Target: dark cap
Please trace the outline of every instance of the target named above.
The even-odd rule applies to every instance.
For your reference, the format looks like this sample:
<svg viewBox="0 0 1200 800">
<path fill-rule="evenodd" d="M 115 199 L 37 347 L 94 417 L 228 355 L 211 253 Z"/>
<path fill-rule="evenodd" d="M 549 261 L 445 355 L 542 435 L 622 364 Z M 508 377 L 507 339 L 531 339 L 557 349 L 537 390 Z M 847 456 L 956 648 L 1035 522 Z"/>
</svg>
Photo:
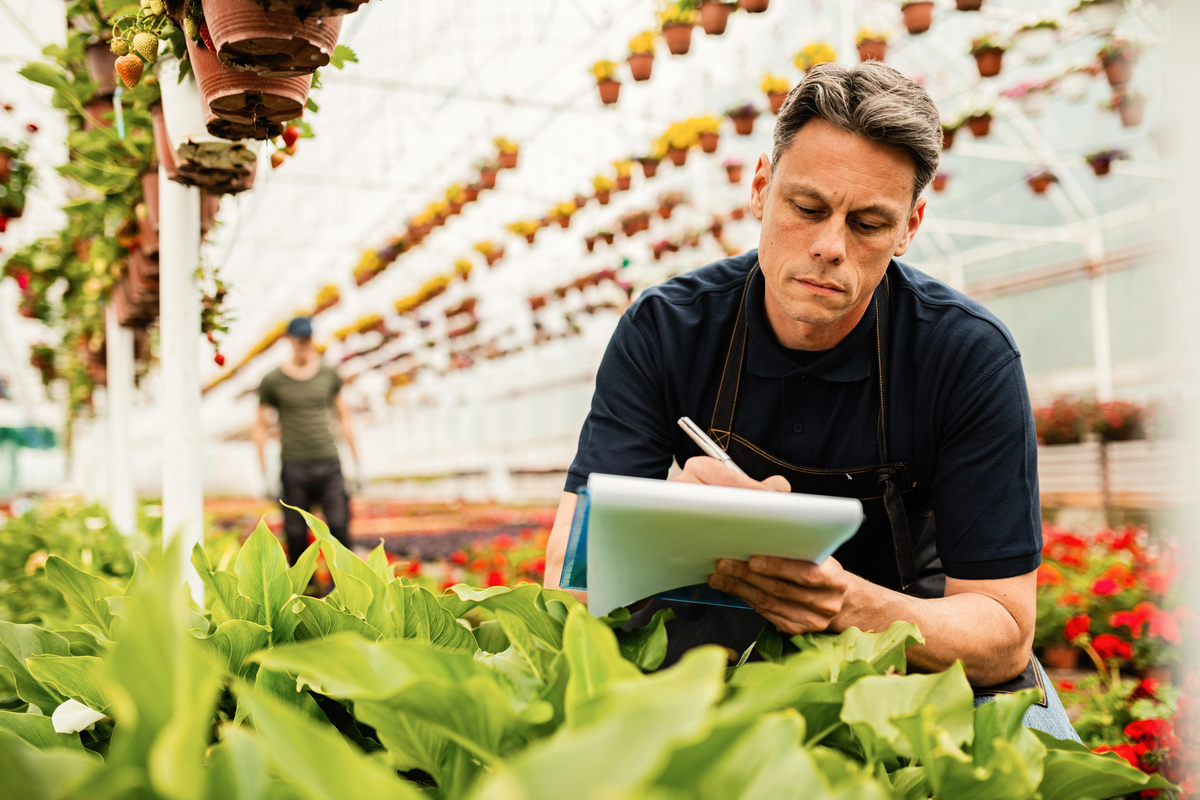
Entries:
<svg viewBox="0 0 1200 800">
<path fill-rule="evenodd" d="M 303 339 L 311 338 L 313 334 L 311 319 L 308 317 L 301 316 L 293 319 L 289 322 L 287 329 L 286 334 L 291 337 Z"/>
</svg>

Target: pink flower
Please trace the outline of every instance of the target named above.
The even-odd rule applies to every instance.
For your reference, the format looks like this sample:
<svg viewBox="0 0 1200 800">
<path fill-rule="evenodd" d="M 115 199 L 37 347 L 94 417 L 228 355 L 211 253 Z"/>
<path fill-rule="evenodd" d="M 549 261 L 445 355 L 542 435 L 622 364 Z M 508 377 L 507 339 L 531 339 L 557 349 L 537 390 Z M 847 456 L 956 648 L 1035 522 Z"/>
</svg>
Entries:
<svg viewBox="0 0 1200 800">
<path fill-rule="evenodd" d="M 1103 596 L 1111 596 L 1117 594 L 1122 590 L 1120 586 L 1113 578 L 1103 577 L 1093 582 L 1090 590 L 1095 594 Z"/>
</svg>

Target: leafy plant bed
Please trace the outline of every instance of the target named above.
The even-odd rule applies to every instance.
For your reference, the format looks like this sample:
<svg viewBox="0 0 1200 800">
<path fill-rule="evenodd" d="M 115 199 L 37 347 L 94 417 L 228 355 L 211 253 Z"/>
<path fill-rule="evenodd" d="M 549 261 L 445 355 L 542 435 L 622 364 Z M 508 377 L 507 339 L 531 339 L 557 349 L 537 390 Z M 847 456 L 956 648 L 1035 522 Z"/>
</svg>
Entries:
<svg viewBox="0 0 1200 800">
<path fill-rule="evenodd" d="M 934 675 L 905 675 L 905 648 L 921 641 L 915 626 L 899 622 L 882 634 L 810 635 L 782 643 L 777 636 L 761 639 L 762 662 L 731 666 L 720 647 L 697 647 L 674 666 L 651 675 L 665 656 L 667 612 L 642 629 L 625 631 L 626 611 L 595 620 L 570 595 L 529 584 L 480 590 L 461 584 L 439 596 L 394 575 L 380 547 L 364 562 L 337 543 L 318 520 L 308 518 L 318 542 L 289 570 L 277 540 L 260 526 L 227 569 L 214 569 L 201 548 L 191 555 L 212 601 L 204 611 L 188 607 L 179 588 L 179 551 L 139 558 L 127 591 L 51 555 L 45 565 L 49 581 L 63 593 L 77 626 L 61 633 L 0 622 L 0 658 L 13 678 L 0 719 L 0 754 L 6 766 L 6 788 L 23 798 L 116 796 L 169 797 L 245 796 L 255 786 L 268 797 L 343 798 L 586 797 L 603 786 L 611 797 L 785 796 L 801 784 L 809 797 L 842 798 L 1021 796 L 1055 800 L 1172 788 L 1164 779 L 1133 768 L 1117 755 L 1101 755 L 1023 728 L 1019 722 L 1036 691 L 1002 696 L 976 710 L 961 665 Z M 338 588 L 324 600 L 301 595 L 321 552 Z"/>
</svg>

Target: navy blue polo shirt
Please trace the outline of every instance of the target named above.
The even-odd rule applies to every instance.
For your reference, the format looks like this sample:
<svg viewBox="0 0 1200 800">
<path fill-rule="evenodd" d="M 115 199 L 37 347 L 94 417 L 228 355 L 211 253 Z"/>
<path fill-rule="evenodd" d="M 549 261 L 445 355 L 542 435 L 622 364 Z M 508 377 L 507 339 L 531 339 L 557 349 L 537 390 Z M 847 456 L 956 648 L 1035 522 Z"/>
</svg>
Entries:
<svg viewBox="0 0 1200 800">
<path fill-rule="evenodd" d="M 1027 574 L 1040 564 L 1041 535 L 1035 430 L 1019 352 L 1006 327 L 979 303 L 895 259 L 887 268 L 891 291 L 891 366 L 889 374 L 889 460 L 907 463 L 920 509 L 935 513 L 938 551 L 947 576 L 960 579 L 995 579 Z M 599 368 L 591 407 L 565 487 L 575 493 L 593 472 L 663 479 L 672 464 L 703 453 L 676 424 L 684 414 L 706 429 L 712 420 L 720 379 L 747 275 L 757 262 L 757 249 L 686 273 L 644 292 L 621 318 Z M 785 462 L 824 470 L 878 465 L 876 431 L 874 305 L 841 344 L 812 358 L 781 347 L 768 324 L 763 300 L 766 282 L 758 271 L 746 292 L 748 350 L 733 423 L 734 431 Z"/>
</svg>

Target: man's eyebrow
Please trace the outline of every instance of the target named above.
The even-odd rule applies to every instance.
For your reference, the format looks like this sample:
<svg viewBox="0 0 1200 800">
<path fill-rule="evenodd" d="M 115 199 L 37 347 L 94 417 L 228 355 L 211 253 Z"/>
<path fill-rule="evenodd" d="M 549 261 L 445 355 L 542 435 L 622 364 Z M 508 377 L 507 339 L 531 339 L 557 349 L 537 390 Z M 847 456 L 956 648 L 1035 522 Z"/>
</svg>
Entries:
<svg viewBox="0 0 1200 800">
<path fill-rule="evenodd" d="M 785 195 L 800 195 L 828 205 L 828 201 L 817 189 L 799 184 L 786 184 L 782 187 Z M 885 206 L 875 204 L 861 208 L 855 209 L 850 213 L 865 214 L 876 214 L 891 224 L 899 219 L 893 210 Z"/>
</svg>

